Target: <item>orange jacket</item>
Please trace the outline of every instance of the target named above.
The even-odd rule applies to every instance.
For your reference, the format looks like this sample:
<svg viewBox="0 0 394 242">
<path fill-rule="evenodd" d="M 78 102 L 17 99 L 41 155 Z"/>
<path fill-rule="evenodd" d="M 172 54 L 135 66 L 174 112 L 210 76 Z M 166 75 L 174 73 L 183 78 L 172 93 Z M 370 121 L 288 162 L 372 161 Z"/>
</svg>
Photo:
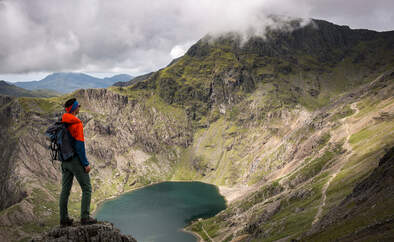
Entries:
<svg viewBox="0 0 394 242">
<path fill-rule="evenodd" d="M 75 140 L 74 145 L 74 149 L 78 156 L 83 167 L 85 167 L 89 165 L 86 155 L 84 139 L 83 130 L 83 125 L 80 119 L 77 118 L 77 117 L 70 113 L 64 113 L 62 117 L 62 122 L 68 124 L 68 129 L 71 135 Z"/>
<path fill-rule="evenodd" d="M 62 122 L 68 124 L 68 129 L 73 138 L 76 140 L 84 142 L 83 127 L 81 120 L 72 114 L 70 113 L 64 113 L 64 115 L 62 117 Z"/>
</svg>

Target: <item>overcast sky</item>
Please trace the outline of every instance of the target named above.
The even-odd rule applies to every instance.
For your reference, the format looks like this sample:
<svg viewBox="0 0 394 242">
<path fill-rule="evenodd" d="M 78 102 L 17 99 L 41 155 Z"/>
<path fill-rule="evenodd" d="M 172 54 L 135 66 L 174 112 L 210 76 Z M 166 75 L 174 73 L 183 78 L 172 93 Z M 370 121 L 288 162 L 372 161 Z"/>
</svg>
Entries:
<svg viewBox="0 0 394 242">
<path fill-rule="evenodd" d="M 244 31 L 252 26 L 258 34 L 264 34 L 258 31 L 271 22 L 264 16 L 271 14 L 279 14 L 289 16 L 324 19 L 342 25 L 347 25 L 353 28 L 364 28 L 382 31 L 394 30 L 394 0 L 388 0 L 228 0 L 115 0 L 0 0 L 0 80 L 13 81 L 37 80 L 52 72 L 68 71 L 89 73 L 100 77 L 123 73 L 137 75 L 156 70 L 166 65 L 174 58 L 183 55 L 190 46 L 207 33 L 219 33 L 229 31 Z"/>
</svg>

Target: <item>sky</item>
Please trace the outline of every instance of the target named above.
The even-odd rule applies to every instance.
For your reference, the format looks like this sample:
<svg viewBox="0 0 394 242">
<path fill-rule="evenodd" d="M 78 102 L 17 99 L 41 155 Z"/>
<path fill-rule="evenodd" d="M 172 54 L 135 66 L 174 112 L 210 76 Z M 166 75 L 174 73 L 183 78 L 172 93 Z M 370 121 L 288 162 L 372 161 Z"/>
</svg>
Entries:
<svg viewBox="0 0 394 242">
<path fill-rule="evenodd" d="M 252 28 L 255 35 L 264 35 L 263 27 L 272 24 L 267 16 L 273 14 L 298 17 L 323 19 L 341 25 L 347 25 L 353 28 L 361 28 L 382 31 L 394 30 L 394 0 L 386 0 L 246 0 L 120 0 L 112 1 L 102 0 L 0 0 L 0 79 L 12 82 L 38 80 L 53 72 L 82 72 L 99 77 L 104 77 L 122 73 L 129 74 L 134 76 L 157 70 L 167 65 L 172 59 L 183 55 L 191 45 L 207 34 L 218 34 L 230 31 L 245 32 Z"/>
</svg>

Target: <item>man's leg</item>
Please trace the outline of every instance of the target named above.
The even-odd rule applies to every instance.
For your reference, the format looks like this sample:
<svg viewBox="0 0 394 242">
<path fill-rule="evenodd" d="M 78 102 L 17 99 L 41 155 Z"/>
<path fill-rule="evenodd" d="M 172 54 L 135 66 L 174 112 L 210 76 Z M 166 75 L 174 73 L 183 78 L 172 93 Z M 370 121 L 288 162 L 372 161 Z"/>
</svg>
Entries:
<svg viewBox="0 0 394 242">
<path fill-rule="evenodd" d="M 60 221 L 63 222 L 68 220 L 68 201 L 73 181 L 73 174 L 62 164 L 61 168 L 62 170 L 62 188 L 60 196 L 59 204 L 60 212 Z"/>
<path fill-rule="evenodd" d="M 85 219 L 89 218 L 90 212 L 91 195 L 92 189 L 90 181 L 90 177 L 88 173 L 86 173 L 80 162 L 78 158 L 74 160 L 72 160 L 74 168 L 74 174 L 76 178 L 79 183 L 82 190 L 81 212 L 81 219 Z"/>
</svg>

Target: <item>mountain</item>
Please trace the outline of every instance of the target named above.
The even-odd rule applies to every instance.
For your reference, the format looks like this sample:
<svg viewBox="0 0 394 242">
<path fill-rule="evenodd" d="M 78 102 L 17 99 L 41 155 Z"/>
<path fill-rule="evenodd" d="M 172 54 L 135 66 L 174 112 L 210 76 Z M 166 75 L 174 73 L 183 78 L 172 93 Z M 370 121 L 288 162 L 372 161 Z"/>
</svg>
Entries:
<svg viewBox="0 0 394 242">
<path fill-rule="evenodd" d="M 0 95 L 5 95 L 17 97 L 51 97 L 58 96 L 61 94 L 51 90 L 43 89 L 39 89 L 32 91 L 21 88 L 14 85 L 0 80 Z"/>
<path fill-rule="evenodd" d="M 69 93 L 78 89 L 87 88 L 105 88 L 110 86 L 114 83 L 120 81 L 128 81 L 133 78 L 132 76 L 125 74 L 116 75 L 112 77 L 100 79 L 86 74 L 80 73 L 54 73 L 50 75 L 39 81 L 22 82 L 18 82 L 14 83 L 16 86 L 31 90 L 42 89 L 49 89 L 54 90 L 61 93 Z"/>
<path fill-rule="evenodd" d="M 171 180 L 194 180 L 215 184 L 228 201 L 228 208 L 211 218 L 194 221 L 187 229 L 206 240 L 225 241 L 355 241 L 363 239 L 389 241 L 394 237 L 393 215 L 394 193 L 392 151 L 394 144 L 394 32 L 378 32 L 366 30 L 355 30 L 320 20 L 314 20 L 304 27 L 299 20 L 286 22 L 282 29 L 268 28 L 264 38 L 252 37 L 245 42 L 237 33 L 230 33 L 217 37 L 207 35 L 190 48 L 186 54 L 166 67 L 126 86 L 114 86 L 104 89 L 85 89 L 52 99 L 0 97 L 0 227 L 0 239 L 22 239 L 50 229 L 58 223 L 58 200 L 61 176 L 58 168 L 49 161 L 48 144 L 42 131 L 61 115 L 64 101 L 75 96 L 83 106 L 79 115 L 84 124 L 87 155 L 92 164 L 92 210 L 104 199 L 153 183 Z M 70 194 L 70 216 L 79 217 L 80 190 L 76 189 Z"/>
</svg>

